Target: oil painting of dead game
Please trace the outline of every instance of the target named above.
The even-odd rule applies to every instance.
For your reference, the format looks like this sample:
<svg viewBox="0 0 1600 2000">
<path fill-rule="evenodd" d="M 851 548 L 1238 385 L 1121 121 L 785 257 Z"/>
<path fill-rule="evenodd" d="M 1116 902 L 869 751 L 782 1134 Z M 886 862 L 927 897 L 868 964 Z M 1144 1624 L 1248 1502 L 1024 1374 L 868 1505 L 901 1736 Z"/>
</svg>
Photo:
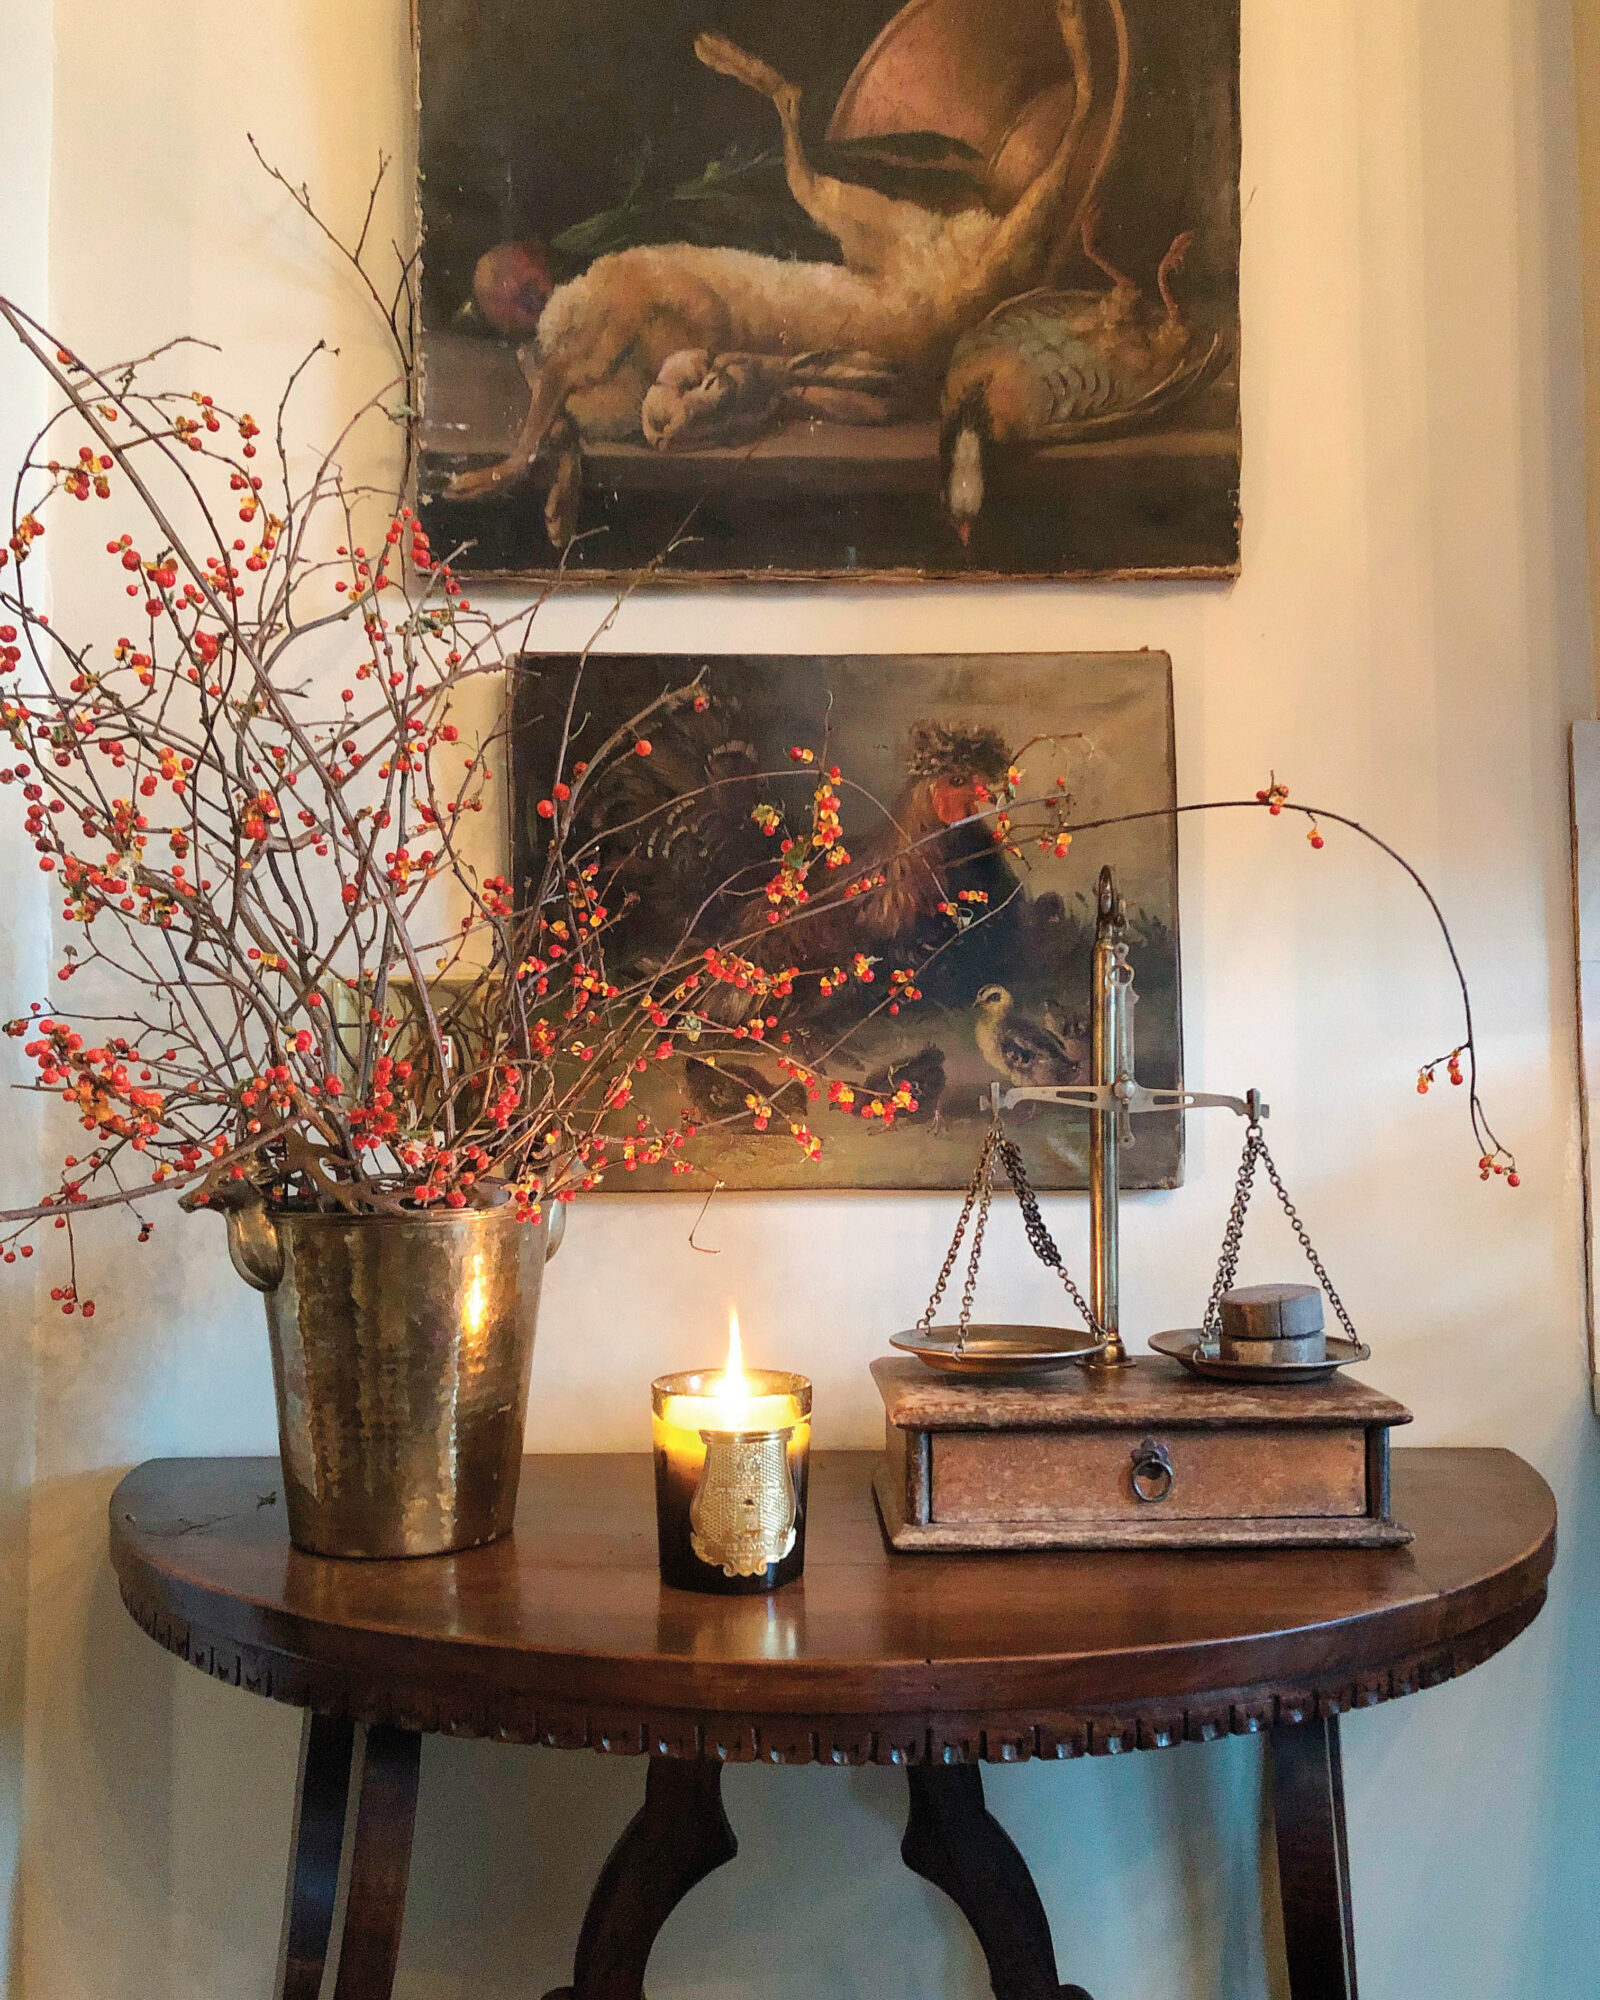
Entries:
<svg viewBox="0 0 1600 2000">
<path fill-rule="evenodd" d="M 484 574 L 626 576 L 664 555 L 667 577 L 1226 576 L 1238 571 L 1239 0 L 661 0 L 418 0 L 424 349 L 423 501 L 436 545 L 471 545 L 461 567 Z"/>
<path fill-rule="evenodd" d="M 683 1045 L 635 1078 L 637 1107 L 656 1121 L 698 1124 L 706 1173 L 731 1188 L 960 1188 L 969 1181 L 988 1122 L 986 1099 L 994 1083 L 1069 1084 L 1089 1081 L 1088 1011 L 1097 873 L 1110 862 L 1128 902 L 1136 992 L 1137 1075 L 1152 1088 L 1181 1084 L 1171 668 L 1164 654 L 833 657 L 525 658 L 516 679 L 511 758 L 514 879 L 525 896 L 544 840 L 538 804 L 549 799 L 575 673 L 573 758 L 580 761 L 663 692 L 700 680 L 693 697 L 652 720 L 649 756 L 629 757 L 577 793 L 575 844 L 591 840 L 608 913 L 606 978 L 625 985 L 694 950 L 738 950 L 776 978 L 799 969 L 771 1041 L 748 1037 L 703 1055 Z M 846 890 L 763 937 L 768 888 L 784 838 L 806 841 L 819 782 L 834 796 L 849 867 Z M 1009 1120 L 1037 1186 L 1070 1190 L 1087 1186 L 1087 1128 L 1082 1114 L 1023 1106 Z M 1181 1120 L 1145 1117 L 1122 1165 L 1127 1187 L 1175 1186 L 1182 1175 Z M 909 1104 L 888 1128 L 850 1103 L 904 1087 Z M 836 1087 L 814 1102 L 784 1063 L 822 1070 Z M 625 1186 L 684 1189 L 666 1167 L 640 1169 Z M 789 1133 L 804 1118 L 824 1143 L 820 1161 L 806 1158 Z M 1124 814 L 1150 817 L 1063 837 L 1065 826 Z M 751 1103 L 771 1107 L 770 1129 L 757 1131 Z"/>
</svg>

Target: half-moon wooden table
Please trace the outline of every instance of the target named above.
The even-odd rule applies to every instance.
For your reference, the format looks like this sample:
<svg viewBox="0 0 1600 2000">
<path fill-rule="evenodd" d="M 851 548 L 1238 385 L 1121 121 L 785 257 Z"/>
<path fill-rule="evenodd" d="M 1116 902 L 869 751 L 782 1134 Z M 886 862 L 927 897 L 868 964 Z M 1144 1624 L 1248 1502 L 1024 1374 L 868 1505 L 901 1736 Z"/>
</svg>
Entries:
<svg viewBox="0 0 1600 2000">
<path fill-rule="evenodd" d="M 814 1460 L 806 1577 L 770 1599 L 696 1596 L 661 1586 L 656 1570 L 651 1461 L 647 1456 L 530 1457 L 513 1538 L 454 1558 L 358 1563 L 307 1557 L 289 1548 L 275 1460 L 155 1460 L 127 1476 L 111 1501 L 111 1550 L 127 1608 L 153 1639 L 200 1669 L 258 1694 L 308 1708 L 278 1990 L 282 2000 L 316 2000 L 330 1956 L 337 1955 L 336 2000 L 388 2000 L 399 1948 L 423 1732 L 647 1755 L 646 1801 L 601 1872 L 576 1949 L 575 2000 L 639 2000 L 649 1948 L 676 1903 L 737 1850 L 719 1795 L 724 1761 L 904 1764 L 911 1788 L 905 1862 L 954 1898 L 983 1946 L 997 2000 L 1056 2000 L 1083 1990 L 1060 1985 L 1046 1914 L 1022 1857 L 984 1807 L 981 1762 L 1100 1754 L 1259 1732 L 1269 1738 L 1290 1987 L 1295 2000 L 1356 2000 L 1338 1729 L 1341 1713 L 1410 1694 L 1470 1670 L 1509 1643 L 1539 1612 L 1554 1551 L 1555 1502 L 1536 1472 L 1504 1450 L 1411 1450 L 1395 1453 L 1394 1512 L 1417 1537 L 1406 1549 L 895 1556 L 885 1548 L 870 1499 L 874 1455 L 821 1453 Z M 342 1850 L 348 1872 L 342 1935 L 333 1937 Z"/>
</svg>

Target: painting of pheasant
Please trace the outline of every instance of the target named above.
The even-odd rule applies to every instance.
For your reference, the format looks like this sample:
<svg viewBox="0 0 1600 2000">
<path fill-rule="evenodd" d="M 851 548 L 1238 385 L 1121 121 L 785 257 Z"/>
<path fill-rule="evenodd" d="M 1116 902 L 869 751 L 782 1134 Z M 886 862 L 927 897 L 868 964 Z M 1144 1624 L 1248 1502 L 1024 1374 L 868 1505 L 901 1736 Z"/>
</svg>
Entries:
<svg viewBox="0 0 1600 2000">
<path fill-rule="evenodd" d="M 1095 245 L 1093 216 L 1083 226 L 1084 251 L 1113 281 L 1105 294 L 1040 289 L 998 306 L 957 342 L 943 386 L 941 450 L 946 510 L 963 543 L 968 543 L 983 504 L 987 471 L 996 454 L 1124 435 L 1175 408 L 1210 380 L 1224 356 L 1222 336 L 1197 329 L 1186 320 L 1172 289 L 1172 280 L 1193 242 L 1188 232 L 1176 237 L 1157 271 L 1158 310 L 1146 309 L 1138 286 L 1104 261 Z"/>
</svg>

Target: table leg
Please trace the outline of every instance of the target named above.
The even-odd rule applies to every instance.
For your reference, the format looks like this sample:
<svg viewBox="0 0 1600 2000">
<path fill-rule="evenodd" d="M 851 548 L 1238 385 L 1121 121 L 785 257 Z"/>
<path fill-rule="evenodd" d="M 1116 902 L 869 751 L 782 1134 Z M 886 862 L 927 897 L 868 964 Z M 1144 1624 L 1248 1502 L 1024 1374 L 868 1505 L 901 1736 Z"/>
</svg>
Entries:
<svg viewBox="0 0 1600 2000">
<path fill-rule="evenodd" d="M 417 1789 L 420 1735 L 384 1726 L 371 1727 L 359 1745 L 352 1723 L 316 1714 L 309 1717 L 304 1737 L 277 2000 L 318 2000 L 331 1950 L 337 1966 L 335 2000 L 387 2000 L 392 1990 L 404 1911 Z M 336 1944 L 333 1933 L 341 1859 L 352 1808 L 354 1825 L 343 1926 Z M 352 1803 L 352 1776 L 359 1770 L 359 1780 Z"/>
<path fill-rule="evenodd" d="M 901 1850 L 906 1866 L 945 1892 L 962 1911 L 984 1951 L 995 2000 L 1091 2000 L 1080 1986 L 1060 1984 L 1047 1916 L 1025 1860 L 985 1805 L 981 1769 L 975 1764 L 909 1766 L 910 1814 Z"/>
<path fill-rule="evenodd" d="M 674 1908 L 704 1878 L 736 1856 L 737 1843 L 721 1801 L 722 1764 L 717 1762 L 650 1758 L 644 1804 L 620 1838 L 604 1866 L 590 1900 L 576 1950 L 572 1986 L 555 1990 L 545 2000 L 642 2000 L 643 1979 L 651 1948 Z"/>
<path fill-rule="evenodd" d="M 1349 1877 L 1339 1726 L 1337 1716 L 1299 1726 L 1279 1727 L 1270 1733 L 1276 1839 L 1291 2000 L 1357 2000 L 1356 1962 Z"/>
<path fill-rule="evenodd" d="M 334 2000 L 389 2000 L 397 1964 L 409 1871 L 419 1772 L 420 1735 L 385 1725 L 374 1725 L 367 1733 Z"/>
<path fill-rule="evenodd" d="M 355 1725 L 343 1720 L 308 1712 L 305 1720 L 277 1993 L 278 2000 L 318 2000 L 332 1931 L 351 1771 Z"/>
</svg>

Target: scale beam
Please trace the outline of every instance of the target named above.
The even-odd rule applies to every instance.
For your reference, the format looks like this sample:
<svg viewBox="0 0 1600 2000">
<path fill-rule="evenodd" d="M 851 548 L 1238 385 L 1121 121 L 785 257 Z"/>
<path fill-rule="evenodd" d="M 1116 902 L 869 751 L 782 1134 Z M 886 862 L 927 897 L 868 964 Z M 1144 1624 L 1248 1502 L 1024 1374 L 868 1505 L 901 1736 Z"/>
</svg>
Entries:
<svg viewBox="0 0 1600 2000">
<path fill-rule="evenodd" d="M 1255 1090 L 1243 1097 L 1183 1090 L 1151 1089 L 1123 1078 L 1108 1085 L 1003 1088 L 995 1084 L 989 1103 L 1003 1112 L 1027 1101 L 1104 1113 L 1124 1112 L 1132 1115 L 1216 1108 L 1225 1109 L 1256 1123 L 1270 1116 L 1270 1109 Z"/>
</svg>

